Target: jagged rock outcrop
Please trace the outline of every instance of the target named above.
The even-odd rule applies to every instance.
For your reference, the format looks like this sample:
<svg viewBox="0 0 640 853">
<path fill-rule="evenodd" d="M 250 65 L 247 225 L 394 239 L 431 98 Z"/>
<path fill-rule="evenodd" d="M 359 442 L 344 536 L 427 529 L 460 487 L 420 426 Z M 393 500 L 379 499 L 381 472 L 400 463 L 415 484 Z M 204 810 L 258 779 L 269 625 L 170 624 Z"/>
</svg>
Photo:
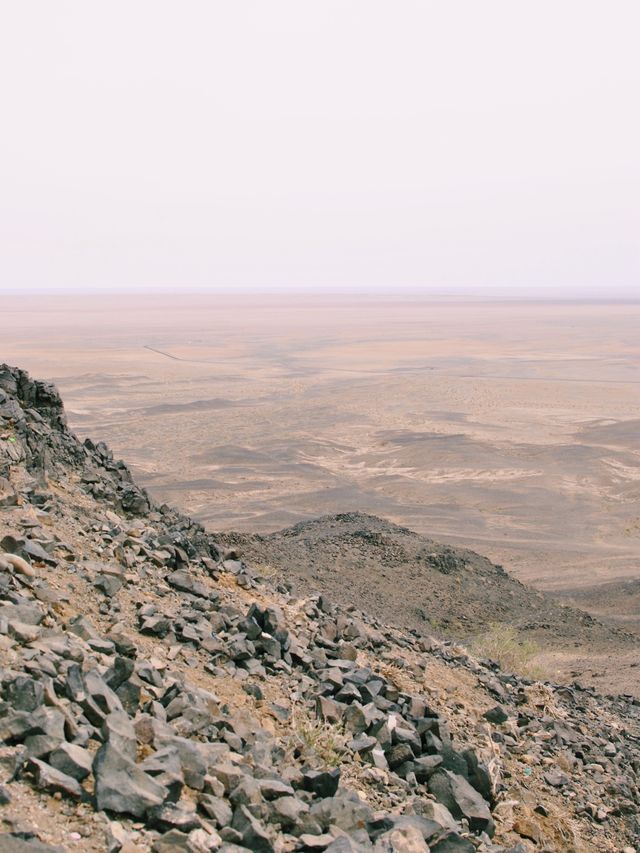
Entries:
<svg viewBox="0 0 640 853">
<path fill-rule="evenodd" d="M 450 853 L 454 851 L 633 850 L 639 838 L 640 706 L 628 697 L 604 698 L 581 688 L 531 682 L 474 659 L 456 645 L 387 626 L 355 608 L 340 608 L 321 594 L 298 600 L 251 569 L 240 554 L 227 552 L 199 526 L 169 508 L 155 506 L 103 444 L 79 443 L 68 429 L 56 390 L 4 365 L 0 370 L 0 457 L 8 500 L 0 507 L 0 850 L 211 851 L 378 851 Z"/>
</svg>

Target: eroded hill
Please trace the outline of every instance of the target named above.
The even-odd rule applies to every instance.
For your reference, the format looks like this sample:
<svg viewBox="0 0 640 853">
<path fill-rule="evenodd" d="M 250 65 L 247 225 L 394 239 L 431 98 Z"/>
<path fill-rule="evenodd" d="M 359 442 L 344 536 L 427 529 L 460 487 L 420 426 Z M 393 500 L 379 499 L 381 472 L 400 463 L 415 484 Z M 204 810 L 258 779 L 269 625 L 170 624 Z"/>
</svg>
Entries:
<svg viewBox="0 0 640 853">
<path fill-rule="evenodd" d="M 640 657 L 638 636 L 595 619 L 583 610 L 560 604 L 551 597 L 525 585 L 482 556 L 466 549 L 449 547 L 377 517 L 357 512 L 322 517 L 269 535 L 220 534 L 218 538 L 230 546 L 236 545 L 257 566 L 292 584 L 296 594 L 327 593 L 344 605 L 358 606 L 387 623 L 407 629 L 472 642 L 497 624 L 514 626 L 521 641 L 535 645 L 538 659 L 549 669 L 549 674 L 594 682 L 603 691 L 638 693 L 637 667 Z M 616 666 L 601 667 L 607 656 Z"/>
</svg>

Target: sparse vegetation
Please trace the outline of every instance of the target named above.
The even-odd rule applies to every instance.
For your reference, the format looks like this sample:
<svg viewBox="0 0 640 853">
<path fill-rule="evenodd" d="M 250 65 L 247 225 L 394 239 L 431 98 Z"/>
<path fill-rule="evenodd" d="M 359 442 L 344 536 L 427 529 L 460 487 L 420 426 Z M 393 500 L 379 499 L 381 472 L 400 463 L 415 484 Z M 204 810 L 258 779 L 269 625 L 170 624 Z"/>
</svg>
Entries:
<svg viewBox="0 0 640 853">
<path fill-rule="evenodd" d="M 266 562 L 256 562 L 255 569 L 256 574 L 265 578 L 273 578 L 281 574 L 281 570 L 273 564 Z"/>
<path fill-rule="evenodd" d="M 534 642 L 521 638 L 514 626 L 503 623 L 491 623 L 483 633 L 473 638 L 469 645 L 470 651 L 478 657 L 488 658 L 499 663 L 502 669 L 536 679 L 544 678 L 544 670 L 535 664 L 535 659 L 541 650 Z"/>
<path fill-rule="evenodd" d="M 548 614 L 560 613 L 565 642 L 571 619 L 591 633 L 596 623 L 584 613 L 544 605 L 544 599 L 507 579 L 497 582 L 490 564 L 469 552 L 463 585 L 439 571 L 415 573 L 409 556 L 428 540 L 357 512 L 308 522 L 281 535 L 262 566 L 279 567 L 279 553 L 287 558 L 281 575 L 257 579 L 256 564 L 234 541 L 221 542 L 185 516 L 149 501 L 125 467 L 92 441 L 82 446 L 64 426 L 62 403 L 49 386 L 34 382 L 21 370 L 0 366 L 0 387 L 24 425 L 17 447 L 20 459 L 1 480 L 0 521 L 0 612 L 5 629 L 0 674 L 0 730 L 10 737 L 3 763 L 20 763 L 20 778 L 3 779 L 0 793 L 0 851 L 23 841 L 15 827 L 35 817 L 43 835 L 26 847 L 53 850 L 70 838 L 69 813 L 75 834 L 91 849 L 168 847 L 181 826 L 191 848 L 217 847 L 223 835 L 248 850 L 290 850 L 308 835 L 311 846 L 325 846 L 327 834 L 343 846 L 365 849 L 440 849 L 440 839 L 462 847 L 488 846 L 504 853 L 520 840 L 529 850 L 574 852 L 623 850 L 637 835 L 638 708 L 630 696 L 602 696 L 583 688 L 521 678 L 474 660 L 458 638 L 440 641 L 421 631 L 392 627 L 333 596 L 294 597 L 285 585 L 297 562 L 348 587 L 362 564 L 366 573 L 376 564 L 365 549 L 369 537 L 356 535 L 357 548 L 343 560 L 353 529 L 381 531 L 393 613 L 429 605 L 407 585 L 434 587 L 435 612 L 459 639 L 487 625 L 475 644 L 478 653 L 498 658 L 505 668 L 534 674 L 532 662 L 545 660 L 529 638 L 539 638 L 542 651 L 550 650 Z M 33 656 L 33 643 L 42 646 L 59 679 L 55 708 L 47 708 L 40 675 L 52 668 Z M 48 726 L 60 735 L 42 758 L 21 759 L 31 747 L 30 732 L 42 730 L 44 712 Z M 170 701 L 159 729 L 145 712 L 148 693 Z M 244 564 L 213 566 L 211 556 L 227 544 Z M 55 489 L 41 480 L 47 465 L 55 473 Z M 324 548 L 334 561 L 320 573 L 320 556 Z M 377 605 L 372 591 L 363 587 L 362 600 Z M 114 814 L 116 821 L 95 820 L 95 812 Z M 209 768 L 211 794 L 200 794 Z M 92 727 L 77 744 L 76 728 Z M 451 818 L 435 804 L 452 806 Z M 67 809 L 62 797 L 81 803 Z M 44 398 L 45 408 L 29 405 Z M 70 558 L 78 563 L 69 577 Z"/>
<path fill-rule="evenodd" d="M 339 766 L 348 752 L 347 747 L 347 735 L 343 727 L 336 724 L 327 723 L 310 716 L 305 708 L 294 708 L 292 712 L 290 730 L 287 746 L 296 758 L 300 759 L 306 764 L 315 768 L 331 768 Z"/>
</svg>

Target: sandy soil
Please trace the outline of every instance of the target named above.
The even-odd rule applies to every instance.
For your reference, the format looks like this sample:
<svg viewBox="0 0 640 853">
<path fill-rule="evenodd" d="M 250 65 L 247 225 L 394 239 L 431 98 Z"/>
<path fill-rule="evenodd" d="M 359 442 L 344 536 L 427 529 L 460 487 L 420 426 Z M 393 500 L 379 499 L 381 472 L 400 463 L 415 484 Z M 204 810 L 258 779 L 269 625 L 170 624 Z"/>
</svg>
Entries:
<svg viewBox="0 0 640 853">
<path fill-rule="evenodd" d="M 193 514 L 213 529 L 267 532 L 323 513 L 359 510 L 383 516 L 437 539 L 472 548 L 503 564 L 518 577 L 548 590 L 568 593 L 605 582 L 640 577 L 640 303 L 478 302 L 412 298 L 288 296 L 125 296 L 115 297 L 3 297 L 3 337 L 0 358 L 59 384 L 75 431 L 105 440 L 128 461 L 153 494 Z"/>
</svg>

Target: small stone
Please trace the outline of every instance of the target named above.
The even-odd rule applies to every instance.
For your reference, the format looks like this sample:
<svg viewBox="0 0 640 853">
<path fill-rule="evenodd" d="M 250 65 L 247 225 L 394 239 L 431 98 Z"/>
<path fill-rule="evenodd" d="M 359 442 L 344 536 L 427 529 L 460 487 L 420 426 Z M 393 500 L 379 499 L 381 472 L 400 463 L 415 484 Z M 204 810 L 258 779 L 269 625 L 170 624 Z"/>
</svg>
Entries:
<svg viewBox="0 0 640 853">
<path fill-rule="evenodd" d="M 124 828 L 120 822 L 116 821 L 109 821 L 106 831 L 106 853 L 119 853 L 129 842 L 130 838 L 129 834 Z"/>
<path fill-rule="evenodd" d="M 484 718 L 490 722 L 499 725 L 505 722 L 509 719 L 508 715 L 500 705 L 496 705 L 495 707 L 487 711 L 483 714 Z"/>
<path fill-rule="evenodd" d="M 273 812 L 274 818 L 286 828 L 295 826 L 300 822 L 301 817 L 309 812 L 309 806 L 294 796 L 285 796 L 277 799 L 273 802 Z"/>
<path fill-rule="evenodd" d="M 242 844 L 255 853 L 274 853 L 274 849 L 268 834 L 264 826 L 252 814 L 245 805 L 241 805 L 235 811 L 231 827 L 241 834 Z"/>
<path fill-rule="evenodd" d="M 136 735 L 132 721 L 124 711 L 115 711 L 107 715 L 102 726 L 101 731 L 104 740 L 114 747 L 122 754 L 128 757 L 132 760 L 135 760 L 137 748 Z"/>
<path fill-rule="evenodd" d="M 65 848 L 58 846 L 52 846 L 41 842 L 35 838 L 31 837 L 23 838 L 22 834 L 0 833 L 0 850 L 4 853 L 66 853 Z"/>
<path fill-rule="evenodd" d="M 202 824 L 201 821 L 194 811 L 183 807 L 174 803 L 166 803 L 150 808 L 147 812 L 147 819 L 152 825 L 164 830 L 175 828 L 187 833 L 194 829 L 200 828 Z"/>
<path fill-rule="evenodd" d="M 34 774 L 36 787 L 53 793 L 64 794 L 76 799 L 82 799 L 84 792 L 76 779 L 37 759 L 29 759 L 28 768 Z"/>
<path fill-rule="evenodd" d="M 390 768 L 395 769 L 406 762 L 413 760 L 414 754 L 410 746 L 406 743 L 398 743 L 386 752 L 386 758 Z"/>
<path fill-rule="evenodd" d="M 347 833 L 356 831 L 372 819 L 372 812 L 370 806 L 364 802 L 354 793 L 341 791 L 337 796 L 320 799 L 312 805 L 310 811 L 310 817 L 317 820 L 323 830 L 327 830 L 331 827 L 335 826 Z"/>
<path fill-rule="evenodd" d="M 303 784 L 305 790 L 313 793 L 320 798 L 333 797 L 338 788 L 341 774 L 339 768 L 335 768 L 329 771 L 303 770 Z"/>
<path fill-rule="evenodd" d="M 231 822 L 233 813 L 231 808 L 225 799 L 208 794 L 201 794 L 198 799 L 198 803 L 199 807 L 209 819 L 213 820 L 218 829 L 225 826 Z"/>
<path fill-rule="evenodd" d="M 205 598 L 209 598 L 210 592 L 208 588 L 203 584 L 195 580 L 187 570 L 178 570 L 168 575 L 166 579 L 171 586 L 180 591 L 189 593 L 193 595 Z"/>
<path fill-rule="evenodd" d="M 119 577 L 103 574 L 101 574 L 96 576 L 93 582 L 94 587 L 98 589 L 108 598 L 112 598 L 121 590 L 123 583 Z"/>
<path fill-rule="evenodd" d="M 543 773 L 543 777 L 548 784 L 555 788 L 563 787 L 569 782 L 569 778 L 563 773 L 559 771 L 552 771 L 554 770 Z"/>
<path fill-rule="evenodd" d="M 334 840 L 334 836 L 328 833 L 316 835 L 308 833 L 304 833 L 298 837 L 300 842 L 304 847 L 304 849 L 312 850 L 325 850 Z"/>
<path fill-rule="evenodd" d="M 44 699 L 44 689 L 42 683 L 30 677 L 18 676 L 9 686 L 7 690 L 7 700 L 13 710 L 33 711 L 43 703 Z"/>
<path fill-rule="evenodd" d="M 408 826 L 395 828 L 383 835 L 376 841 L 375 848 L 375 853 L 429 853 L 430 848 L 427 845 L 422 834 L 416 827 L 410 825 Z"/>
<path fill-rule="evenodd" d="M 171 802 L 177 802 L 180 797 L 185 781 L 178 750 L 174 747 L 168 746 L 150 755 L 137 766 L 168 790 L 167 800 Z"/>
<path fill-rule="evenodd" d="M 77 745 L 64 742 L 49 755 L 49 762 L 52 767 L 70 776 L 80 782 L 86 778 L 91 772 L 92 768 L 92 757 L 89 751 Z"/>
</svg>

